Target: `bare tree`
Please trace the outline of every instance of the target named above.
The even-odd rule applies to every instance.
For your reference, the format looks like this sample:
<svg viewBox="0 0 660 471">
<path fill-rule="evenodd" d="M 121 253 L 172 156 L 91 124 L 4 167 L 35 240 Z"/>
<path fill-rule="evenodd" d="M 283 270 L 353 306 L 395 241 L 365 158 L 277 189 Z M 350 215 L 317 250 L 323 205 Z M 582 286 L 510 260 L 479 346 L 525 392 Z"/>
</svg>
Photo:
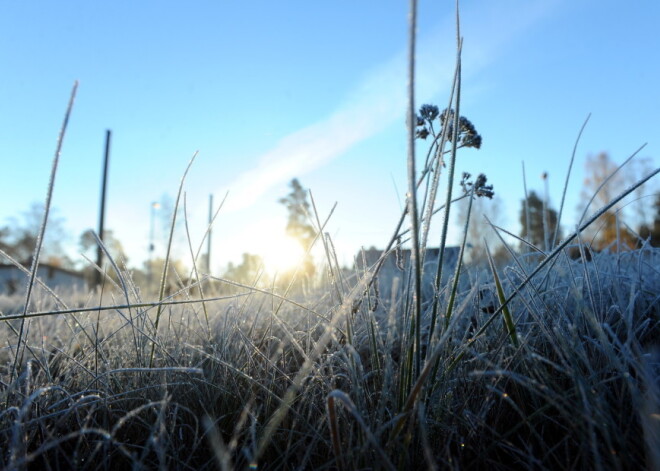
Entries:
<svg viewBox="0 0 660 471">
<path fill-rule="evenodd" d="M 287 196 L 278 200 L 278 202 L 284 205 L 288 211 L 288 220 L 286 228 L 287 234 L 299 241 L 305 251 L 309 249 L 316 236 L 316 230 L 308 221 L 310 210 L 310 205 L 307 199 L 307 191 L 303 188 L 298 179 L 294 178 L 290 183 L 291 191 Z M 308 254 L 304 262 L 304 266 L 305 272 L 309 275 L 313 275 L 314 271 L 314 266 L 310 255 Z"/>
<path fill-rule="evenodd" d="M 23 212 L 20 218 L 13 217 L 9 219 L 9 224 L 0 229 L 0 247 L 12 257 L 21 263 L 27 263 L 33 255 L 43 215 L 43 204 L 33 203 L 28 210 Z M 64 219 L 58 216 L 56 210 L 52 209 L 46 230 L 40 258 L 41 262 L 69 268 L 73 267 L 73 262 L 64 250 L 64 245 L 69 236 L 64 225 Z"/>
</svg>

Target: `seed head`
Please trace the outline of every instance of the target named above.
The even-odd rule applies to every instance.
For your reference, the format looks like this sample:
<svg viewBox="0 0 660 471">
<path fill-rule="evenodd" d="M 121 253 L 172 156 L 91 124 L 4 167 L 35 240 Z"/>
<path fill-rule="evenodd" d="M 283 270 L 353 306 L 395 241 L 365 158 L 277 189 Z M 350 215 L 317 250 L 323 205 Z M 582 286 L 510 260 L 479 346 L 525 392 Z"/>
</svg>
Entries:
<svg viewBox="0 0 660 471">
<path fill-rule="evenodd" d="M 426 104 L 421 106 L 420 111 L 420 117 L 424 120 L 426 120 L 430 122 L 434 120 L 438 117 L 439 113 L 438 106 Z"/>
<path fill-rule="evenodd" d="M 475 182 L 474 183 L 470 181 L 471 174 L 464 172 L 460 184 L 465 194 L 471 194 L 474 186 L 474 196 L 479 197 L 485 197 L 492 199 L 495 193 L 493 189 L 493 185 L 487 185 L 487 177 L 483 174 L 479 174 Z"/>
<path fill-rule="evenodd" d="M 416 138 L 421 139 L 425 139 L 428 137 L 429 133 L 428 129 L 426 127 L 422 127 L 422 128 L 417 130 L 416 133 Z"/>
<path fill-rule="evenodd" d="M 481 147 L 482 137 L 478 134 L 474 125 L 466 118 L 461 116 L 459 119 L 458 144 L 464 147 L 473 147 L 478 149 Z M 453 138 L 453 134 L 454 110 L 448 109 L 450 110 L 445 109 L 440 115 L 440 120 L 442 125 L 447 126 L 448 136 L 448 140 L 451 142 Z"/>
</svg>

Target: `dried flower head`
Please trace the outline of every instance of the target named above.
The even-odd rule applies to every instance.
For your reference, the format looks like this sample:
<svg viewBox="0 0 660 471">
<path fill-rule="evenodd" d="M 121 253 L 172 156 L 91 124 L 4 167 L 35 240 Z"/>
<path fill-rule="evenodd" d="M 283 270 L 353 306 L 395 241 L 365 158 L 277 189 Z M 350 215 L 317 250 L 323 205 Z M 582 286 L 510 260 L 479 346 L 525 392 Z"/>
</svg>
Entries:
<svg viewBox="0 0 660 471">
<path fill-rule="evenodd" d="M 426 127 L 422 127 L 422 128 L 417 130 L 416 133 L 416 138 L 421 139 L 425 139 L 428 137 L 429 133 L 428 129 Z"/>
<path fill-rule="evenodd" d="M 437 106 L 428 104 L 425 104 L 420 107 L 419 113 L 416 117 L 416 125 L 418 129 L 416 132 L 416 138 L 421 139 L 426 139 L 433 129 L 433 121 L 438 117 L 442 127 L 447 126 L 447 134 L 449 143 L 453 140 L 453 125 L 455 112 L 451 109 L 444 109 L 441 114 Z M 466 118 L 461 116 L 459 119 L 458 144 L 462 147 L 473 147 L 479 149 L 481 146 L 482 138 L 477 132 L 473 124 Z"/>
<path fill-rule="evenodd" d="M 474 125 L 466 118 L 462 116 L 459 119 L 458 144 L 464 147 L 473 147 L 478 149 L 481 147 L 482 137 L 478 134 Z M 440 115 L 440 121 L 443 126 L 447 125 L 448 139 L 451 142 L 453 138 L 453 134 L 454 110 L 448 109 L 450 110 L 445 109 Z"/>
<path fill-rule="evenodd" d="M 487 177 L 483 174 L 479 174 L 475 182 L 474 183 L 470 181 L 471 174 L 464 172 L 460 184 L 465 194 L 470 194 L 474 189 L 474 195 L 477 197 L 485 197 L 492 199 L 495 193 L 493 189 L 493 185 L 487 185 Z"/>
<path fill-rule="evenodd" d="M 433 105 L 426 104 L 421 106 L 420 111 L 420 117 L 424 120 L 431 122 L 437 118 L 439 114 L 439 110 L 437 106 Z"/>
</svg>

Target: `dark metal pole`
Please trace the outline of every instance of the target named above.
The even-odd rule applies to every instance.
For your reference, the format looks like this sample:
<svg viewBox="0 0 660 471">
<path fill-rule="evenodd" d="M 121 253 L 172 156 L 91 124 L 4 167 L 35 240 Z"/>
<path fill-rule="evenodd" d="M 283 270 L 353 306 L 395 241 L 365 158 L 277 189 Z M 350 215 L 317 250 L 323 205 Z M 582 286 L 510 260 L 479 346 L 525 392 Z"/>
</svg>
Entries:
<svg viewBox="0 0 660 471">
<path fill-rule="evenodd" d="M 550 242 L 552 239 L 550 232 L 551 231 L 549 219 L 549 204 L 548 181 L 548 173 L 547 171 L 542 174 L 542 178 L 544 182 L 544 189 L 545 193 L 543 201 L 543 209 L 542 219 L 544 239 L 544 248 L 547 253 L 552 249 L 550 246 Z"/>
<path fill-rule="evenodd" d="M 212 235 L 212 230 L 211 225 L 213 217 L 213 194 L 209 194 L 209 205 L 208 222 L 209 226 L 207 244 L 207 274 L 211 274 L 211 257 Z"/>
<path fill-rule="evenodd" d="M 102 186 L 100 206 L 100 212 L 98 232 L 98 237 L 102 242 L 104 239 L 104 229 L 105 209 L 107 178 L 109 157 L 111 136 L 111 130 L 106 130 L 106 137 L 104 159 L 104 164 L 102 178 Z M 103 252 L 100 245 L 97 249 L 97 265 L 102 269 L 103 257 Z M 102 274 L 97 271 L 96 282 L 97 286 L 101 284 Z"/>
</svg>

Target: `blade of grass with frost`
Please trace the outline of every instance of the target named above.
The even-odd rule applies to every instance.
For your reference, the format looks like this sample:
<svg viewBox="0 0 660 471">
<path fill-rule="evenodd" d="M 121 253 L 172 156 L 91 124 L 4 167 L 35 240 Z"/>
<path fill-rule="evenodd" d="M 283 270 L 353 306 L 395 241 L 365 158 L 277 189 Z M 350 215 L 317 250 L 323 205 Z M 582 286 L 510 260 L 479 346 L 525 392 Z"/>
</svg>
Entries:
<svg viewBox="0 0 660 471">
<path fill-rule="evenodd" d="M 331 431 L 333 447 L 338 463 L 345 465 L 341 451 L 337 427 L 337 417 L 335 405 L 335 401 L 341 402 L 354 418 L 361 428 L 370 443 L 383 461 L 379 464 L 383 465 L 387 469 L 393 471 L 396 469 L 390 461 L 387 455 L 372 432 L 367 425 L 351 399 L 346 393 L 340 390 L 333 390 L 328 395 L 326 399 L 326 406 L 328 413 L 328 418 Z M 336 432 L 333 435 L 332 431 Z"/>
<path fill-rule="evenodd" d="M 307 354 L 303 364 L 296 374 L 287 390 L 281 399 L 281 404 L 273 414 L 267 421 L 263 430 L 263 434 L 258 444 L 255 461 L 262 456 L 266 449 L 269 445 L 274 434 L 286 416 L 296 398 L 297 394 L 308 375 L 316 366 L 315 363 L 324 351 L 334 337 L 334 332 L 344 316 L 349 316 L 354 302 L 359 298 L 370 281 L 367 277 L 363 277 L 353 289 L 349 296 L 345 299 L 344 303 L 333 318 L 328 321 L 319 339 L 315 344 L 313 350 Z"/>
<path fill-rule="evenodd" d="M 217 463 L 221 471 L 230 471 L 234 469 L 231 459 L 231 456 L 214 421 L 207 415 L 203 417 L 202 424 L 205 430 L 205 434 L 215 457 Z"/>
<path fill-rule="evenodd" d="M 571 171 L 572 170 L 577 148 L 584 130 L 590 118 L 591 113 L 589 113 L 582 126 L 575 141 L 563 189 L 561 202 L 559 208 L 555 229 L 552 241 L 551 247 L 555 246 L 559 232 L 565 199 L 568 187 Z"/>
<path fill-rule="evenodd" d="M 188 164 L 181 179 L 174 207 L 165 260 L 162 273 L 159 294 L 159 303 L 156 316 L 154 328 L 154 339 L 157 338 L 160 318 L 162 311 L 162 306 L 160 303 L 164 298 L 165 289 L 169 265 L 170 256 L 178 209 L 180 199 L 185 179 L 199 151 L 195 151 Z M 153 362 L 156 343 L 153 341 L 150 356 L 149 367 L 153 367 Z"/>
<path fill-rule="evenodd" d="M 287 303 L 315 316 L 324 321 L 328 322 L 332 319 L 323 315 L 308 307 L 282 295 L 275 293 L 270 290 L 262 289 L 255 286 L 251 286 L 223 278 L 213 276 L 209 276 L 209 279 L 249 290 L 249 292 L 231 296 L 224 297 L 208 298 L 207 301 L 210 301 L 224 299 L 229 299 L 233 297 L 241 297 L 252 294 L 254 292 L 258 292 L 282 301 L 283 303 Z M 187 301 L 180 301 L 172 302 L 175 304 L 182 304 L 200 302 L 202 300 L 189 300 Z M 171 303 L 165 302 L 161 304 L 166 305 Z M 161 303 L 155 303 L 156 305 Z"/>
<path fill-rule="evenodd" d="M 15 320 L 21 320 L 22 323 L 25 320 L 34 317 L 33 313 L 23 313 L 25 314 L 5 315 L 1 315 L 0 320 L 3 320 L 12 332 L 17 336 L 19 336 L 19 332 L 13 324 L 6 321 Z M 49 287 L 39 278 L 35 278 L 36 283 L 51 297 L 60 305 L 67 309 L 69 308 L 66 303 Z M 7 253 L 0 248 L 0 255 L 7 259 L 15 267 L 29 277 L 31 272 Z M 38 357 L 36 352 L 32 350 L 32 347 L 26 343 L 25 346 L 26 348 L 34 358 Z"/>
<path fill-rule="evenodd" d="M 204 301 L 203 283 L 200 282 L 197 264 L 197 258 L 201 249 L 201 247 L 208 232 L 208 227 L 196 255 L 193 251 L 188 222 L 187 209 L 187 198 L 184 192 L 183 210 L 184 212 L 184 221 L 187 240 L 191 258 L 192 268 L 190 277 L 199 281 L 198 287 L 200 295 L 200 299 L 202 300 L 202 309 L 205 317 L 208 340 L 211 340 L 211 333 L 210 326 L 206 304 Z M 210 267 L 210 258 L 208 264 Z M 192 286 L 188 286 L 189 290 Z"/>
<path fill-rule="evenodd" d="M 447 141 L 448 135 L 447 126 L 443 126 L 439 135 L 435 135 L 433 128 L 433 121 L 429 119 L 428 124 L 434 137 L 427 153 L 426 163 L 418 182 L 418 188 L 426 179 L 426 188 L 422 205 L 422 216 L 421 220 L 422 228 L 422 247 L 426 248 L 427 244 L 428 235 L 430 228 L 432 211 L 435 204 L 440 177 L 442 173 L 443 155 L 451 151 L 443 151 Z M 457 71 L 455 68 L 454 77 L 450 93 L 447 108 L 450 108 L 455 94 L 457 78 Z M 429 178 L 429 173 L 433 173 L 432 178 Z M 433 159 L 429 162 L 431 155 L 433 155 Z"/>
<path fill-rule="evenodd" d="M 64 118 L 58 137 L 49 180 L 46 199 L 44 206 L 44 213 L 41 225 L 37 236 L 35 249 L 34 250 L 24 305 L 24 310 L 23 314 L 27 314 L 31 299 L 34 282 L 37 273 L 41 251 L 51 205 L 56 175 L 64 139 L 75 99 L 78 86 L 78 81 L 76 80 L 73 85 Z M 16 354 L 15 354 L 10 376 L 10 383 L 12 383 L 18 364 L 22 362 L 24 350 L 21 346 L 23 339 L 25 333 L 25 320 L 23 319 L 20 326 Z"/>
<path fill-rule="evenodd" d="M 338 260 L 336 250 L 330 234 L 327 231 L 324 238 L 329 249 L 331 257 L 331 267 L 333 275 L 333 279 L 338 282 L 337 293 L 339 297 L 339 304 L 343 303 L 343 298 L 346 292 L 346 282 L 341 270 Z M 339 291 L 339 286 L 341 288 Z"/>
<path fill-rule="evenodd" d="M 141 350 L 138 347 L 138 340 L 135 331 L 135 326 L 132 307 L 126 283 L 120 270 L 115 261 L 108 251 L 107 248 L 103 242 L 94 231 L 91 232 L 99 248 L 100 247 L 106 258 L 113 268 L 121 285 L 121 289 L 124 294 L 126 301 L 126 305 L 129 312 L 129 322 L 132 327 L 133 339 L 136 350 L 136 354 Z M 97 268 L 101 274 L 104 275 L 102 268 L 97 266 Z M 142 355 L 136 355 L 140 360 L 142 359 Z M 105 275 L 103 279 L 112 279 L 106 276 Z"/>
<path fill-rule="evenodd" d="M 28 453 L 19 459 L 12 460 L 10 464 L 6 469 L 29 469 L 29 465 L 36 461 L 39 457 L 43 457 L 47 451 L 61 447 L 65 444 L 73 442 L 74 440 L 78 443 L 83 443 L 83 437 L 94 436 L 97 438 L 89 441 L 99 444 L 104 442 L 109 443 L 114 443 L 114 437 L 103 429 L 91 427 L 85 427 L 78 430 L 58 436 L 58 437 L 42 444 L 35 450 Z"/>
<path fill-rule="evenodd" d="M 509 246 L 504 240 L 500 232 L 507 234 L 517 240 L 520 244 L 528 247 L 544 257 L 548 255 L 545 251 L 531 243 L 523 239 L 519 236 L 503 228 L 492 223 L 488 217 L 485 214 L 484 217 L 490 226 L 495 232 L 497 236 L 513 259 L 520 270 L 523 273 L 527 276 L 526 270 L 520 261 L 518 256 Z M 552 269 L 557 262 L 558 258 L 555 258 L 550 266 L 549 266 L 544 278 L 539 282 L 539 286 L 548 281 Z M 532 283 L 532 288 L 536 291 L 537 299 L 543 299 L 537 287 Z"/>
<path fill-rule="evenodd" d="M 204 296 L 203 285 L 199 278 L 199 275 L 197 267 L 197 262 L 203 246 L 220 211 L 225 203 L 228 193 L 226 193 L 218 208 L 210 221 L 199 245 L 196 253 L 193 253 L 192 244 L 188 224 L 186 195 L 184 193 L 184 217 L 186 233 L 191 259 L 193 265 L 191 275 L 199 282 L 198 287 L 202 301 L 204 300 Z M 206 303 L 202 302 L 202 306 L 207 327 L 207 332 L 210 340 L 211 336 L 210 325 Z M 210 271 L 210 259 L 207 263 Z"/>
<path fill-rule="evenodd" d="M 396 241 L 402 236 L 410 232 L 410 227 L 401 231 L 403 224 L 408 213 L 408 206 L 406 205 L 403 210 L 392 236 L 390 237 L 389 241 L 379 259 L 374 266 L 374 275 L 378 275 L 388 256 L 391 252 Z M 446 205 L 443 204 L 433 210 L 432 216 L 445 209 Z M 455 203 L 465 198 L 467 195 L 462 195 L 451 200 L 450 204 Z M 423 183 L 424 179 L 422 177 L 418 183 L 418 187 Z M 424 174 L 428 173 L 428 169 L 424 169 Z M 411 239 L 406 239 L 403 243 L 407 242 Z M 372 283 L 375 278 L 375 276 L 373 276 Z M 361 299 L 357 301 L 361 304 Z"/>
<path fill-rule="evenodd" d="M 526 279 L 517 286 L 512 294 L 508 296 L 502 304 L 484 324 L 472 338 L 468 344 L 469 345 L 482 334 L 494 319 L 508 304 L 511 300 L 515 298 L 528 283 L 547 265 L 552 261 L 582 232 L 596 220 L 624 198 L 648 181 L 660 173 L 660 168 L 657 169 L 627 188 L 606 205 L 594 214 L 575 231 L 570 235 L 549 254 L 532 272 Z M 467 351 L 467 345 L 447 369 L 451 370 L 454 368 Z"/>
<path fill-rule="evenodd" d="M 402 224 L 399 224 L 395 233 L 397 235 L 392 240 L 391 245 L 388 245 L 386 251 L 389 251 L 398 237 L 401 237 L 409 233 L 410 229 L 408 228 L 401 231 Z M 468 197 L 470 195 L 464 194 L 453 199 L 450 201 L 450 205 L 456 203 Z M 443 204 L 433 209 L 431 216 L 434 216 L 441 211 L 445 209 L 446 205 Z M 408 242 L 411 239 L 405 239 L 402 243 Z M 423 223 L 426 219 L 421 219 Z M 408 213 L 404 213 L 404 217 Z"/>
<path fill-rule="evenodd" d="M 435 296 L 431 318 L 431 329 L 435 328 L 439 306 L 439 296 L 446 243 L 452 197 L 453 184 L 455 169 L 456 152 L 457 152 L 460 109 L 461 77 L 461 66 L 462 40 L 460 32 L 460 22 L 459 5 L 458 0 L 456 0 L 456 17 L 455 21 L 456 33 L 456 52 L 455 81 L 456 91 L 452 143 L 449 162 L 445 210 L 443 214 L 438 263 L 434 284 Z M 445 113 L 449 113 L 452 108 L 450 101 L 450 105 Z M 444 118 L 448 121 L 449 115 Z"/>
<path fill-rule="evenodd" d="M 417 411 L 417 422 L 419 425 L 419 434 L 423 452 L 428 471 L 438 471 L 438 465 L 436 464 L 426 428 L 427 421 L 424 404 L 422 402 L 418 402 L 416 407 Z"/>
<path fill-rule="evenodd" d="M 501 232 L 511 236 L 520 242 L 545 255 L 542 251 L 518 236 L 492 223 L 488 217 L 484 215 L 487 222 L 494 231 L 498 238 L 514 261 L 520 272 L 524 277 L 528 276 L 527 271 L 523 264 L 520 260 L 518 254 L 515 253 L 502 237 Z M 552 309 L 547 304 L 537 285 L 542 284 L 543 280 L 539 283 L 529 283 L 534 294 L 532 298 L 535 301 L 539 301 L 543 306 L 546 313 Z M 553 337 L 548 330 L 541 316 L 533 309 L 529 309 L 529 313 L 536 322 L 538 326 L 547 338 Z M 554 260 L 546 273 L 546 279 L 549 275 L 549 272 L 558 258 L 557 256 Z"/>
<path fill-rule="evenodd" d="M 408 206 L 406 205 L 403 210 L 394 232 L 384 250 L 383 253 L 376 264 L 374 269 L 376 274 L 378 274 L 388 255 L 391 251 L 398 238 L 406 234 L 410 233 L 410 228 L 404 229 L 402 232 L 403 223 L 405 222 L 405 218 L 408 214 Z M 418 189 L 421 186 L 430 170 L 428 169 L 424 169 L 422 175 L 417 184 Z M 432 216 L 443 210 L 446 206 L 444 204 L 434 209 L 431 215 Z M 465 194 L 450 201 L 451 205 L 452 204 L 463 199 L 467 196 Z M 450 152 L 450 150 L 442 153 L 444 154 Z M 411 239 L 407 239 L 403 242 L 407 242 Z M 425 221 L 424 217 L 421 222 Z"/>
<path fill-rule="evenodd" d="M 412 323 L 411 327 L 415 332 L 415 372 L 418 373 L 421 363 L 421 270 L 419 230 L 415 160 L 415 140 L 416 114 L 414 95 L 415 89 L 415 59 L 417 16 L 417 0 L 410 0 L 409 7 L 409 25 L 408 74 L 408 156 L 407 160 L 408 182 L 408 199 L 407 203 L 411 230 L 411 265 L 413 284 Z"/>
<path fill-rule="evenodd" d="M 319 238 L 328 223 L 334 212 L 337 206 L 336 202 L 331 209 L 329 213 L 319 231 L 317 231 L 312 241 L 309 246 L 305 252 L 304 257 L 309 256 L 313 247 Z M 300 272 L 301 266 L 301 262 L 296 267 L 287 287 L 283 295 L 283 298 L 287 298 L 286 297 L 292 288 L 297 277 Z M 283 302 L 282 300 L 277 308 L 274 315 L 277 315 L 282 306 Z M 303 260 L 301 257 L 301 261 Z"/>
<path fill-rule="evenodd" d="M 438 264 L 435 277 L 434 284 L 435 299 L 434 300 L 431 318 L 431 329 L 434 329 L 436 324 L 440 298 L 439 296 L 442 279 L 442 275 L 446 245 L 452 197 L 458 136 L 460 108 L 461 86 L 461 61 L 462 39 L 460 39 L 460 29 L 458 9 L 456 15 L 457 41 L 457 58 L 456 71 L 457 78 L 455 106 L 453 128 L 452 144 L 448 167 L 448 175 L 445 208 L 443 213 L 442 226 L 439 248 Z M 449 120 L 448 112 L 452 109 L 448 107 L 446 120 Z"/>
<path fill-rule="evenodd" d="M 518 347 L 519 345 L 515 327 L 508 305 L 504 304 L 506 297 L 490 251 L 487 241 L 484 239 L 487 257 L 496 287 L 497 294 L 499 301 L 502 306 L 502 313 L 505 326 L 507 329 L 510 338 L 514 347 Z"/>
<path fill-rule="evenodd" d="M 347 468 L 344 459 L 341 449 L 341 441 L 339 435 L 336 410 L 334 403 L 335 403 L 335 397 L 329 394 L 326 400 L 326 409 L 328 420 L 328 425 L 329 425 L 331 441 L 337 467 L 341 471 Z"/>
<path fill-rule="evenodd" d="M 111 256 L 107 249 L 105 245 L 102 241 L 94 231 L 91 232 L 97 244 L 101 249 L 113 268 L 121 285 L 121 289 L 123 293 L 126 300 L 127 304 L 130 304 L 130 297 L 128 291 L 127 286 L 121 271 L 114 260 Z M 101 270 L 101 267 L 98 268 Z"/>
<path fill-rule="evenodd" d="M 453 328 L 460 317 L 459 315 L 453 317 L 449 327 L 445 330 L 435 346 L 433 352 L 429 358 L 425 363 L 423 368 L 406 398 L 401 411 L 394 420 L 395 424 L 389 436 L 389 442 L 393 441 L 399 434 L 403 428 L 406 421 L 410 416 L 416 403 L 420 396 L 427 379 L 432 372 L 436 369 L 435 364 L 439 361 L 442 350 Z M 433 387 L 433 381 L 430 381 L 431 387 Z"/>
<path fill-rule="evenodd" d="M 595 282 L 598 288 L 594 288 L 594 281 L 592 278 L 590 269 L 589 271 L 586 263 L 582 267 L 587 296 L 590 304 L 592 316 L 588 316 L 589 320 L 599 312 L 598 307 L 601 303 L 596 301 L 595 295 L 597 294 L 600 302 L 601 297 L 600 294 L 601 294 L 599 274 L 599 270 L 597 268 L 594 270 Z M 583 261 L 586 259 L 585 247 L 579 235 L 577 236 L 580 255 Z"/>
<path fill-rule="evenodd" d="M 132 304 L 126 287 L 126 283 L 117 265 L 103 242 L 96 233 L 97 232 L 92 231 L 93 236 L 101 250 L 117 275 L 117 278 L 121 284 L 121 289 L 126 299 L 126 304 L 128 311 L 128 317 L 127 321 L 131 326 L 131 332 L 133 335 L 133 343 L 135 347 L 136 357 L 142 365 L 142 356 L 136 353 L 141 351 L 139 344 L 138 337 L 135 332 L 136 328 L 134 320 Z M 106 276 L 101 267 L 94 264 L 99 273 L 102 275 L 104 280 L 110 280 L 115 283 L 110 277 Z M 101 314 L 101 309 L 99 309 L 97 314 Z M 104 282 L 102 286 L 106 286 Z M 100 295 L 102 298 L 102 293 Z"/>
<path fill-rule="evenodd" d="M 445 329 L 448 328 L 453 311 L 460 275 L 469 228 L 473 198 L 474 198 L 476 185 L 474 185 L 471 190 L 468 204 L 468 208 L 465 225 L 464 224 L 463 236 L 457 261 L 451 290 L 445 314 Z M 435 326 L 432 318 L 431 331 L 432 333 Z"/>
<path fill-rule="evenodd" d="M 341 281 L 335 273 L 333 263 L 334 261 L 336 264 L 336 255 L 330 247 L 331 243 L 329 236 L 326 232 L 322 238 L 324 250 L 328 265 L 328 269 L 331 279 L 331 283 L 334 288 L 340 304 L 342 303 L 343 297 L 339 287 L 339 282 Z M 320 233 L 322 226 L 311 190 L 309 190 L 310 199 L 317 226 Z"/>
<path fill-rule="evenodd" d="M 282 296 L 275 296 L 274 291 L 271 295 L 279 299 L 280 301 L 277 307 L 274 311 L 271 318 L 276 319 L 280 327 L 283 329 L 292 345 L 299 351 L 303 358 L 307 359 L 307 354 L 291 332 L 289 330 L 283 321 L 280 319 L 279 314 L 284 302 L 291 302 L 287 297 L 294 284 L 296 278 L 300 271 L 301 265 L 300 263 L 296 268 L 285 291 Z M 331 209 L 327 217 L 319 231 L 317 231 L 314 238 L 304 254 L 308 256 L 311 250 L 328 223 L 336 208 L 337 204 L 336 202 Z M 350 317 L 346 318 L 349 344 L 352 344 L 352 338 L 350 334 Z M 265 331 L 262 338 L 262 342 L 267 335 L 267 331 Z M 256 280 L 255 285 L 251 289 L 258 291 L 256 288 Z M 242 286 L 238 283 L 230 283 L 238 286 Z"/>
<path fill-rule="evenodd" d="M 449 329 L 449 324 L 453 313 L 458 285 L 462 266 L 469 228 L 469 224 L 471 216 L 471 209 L 475 193 L 476 185 L 473 185 L 471 190 L 467 195 L 469 198 L 467 215 L 463 233 L 463 237 L 457 262 L 451 290 L 445 313 L 445 330 Z M 435 328 L 437 320 L 435 315 L 432 315 L 431 323 L 429 331 L 431 335 L 430 342 L 436 337 Z M 436 379 L 439 366 L 439 360 L 437 360 L 437 364 L 434 366 L 432 376 L 431 382 L 434 383 Z M 434 304 L 433 314 L 437 313 L 436 308 L 438 304 L 439 294 Z"/>
<path fill-rule="evenodd" d="M 250 295 L 253 292 L 259 292 L 272 298 L 280 300 L 277 310 L 281 309 L 282 305 L 286 302 L 298 307 L 319 318 L 327 322 L 330 320 L 306 307 L 291 300 L 284 295 L 278 295 L 273 291 L 263 290 L 256 287 L 257 279 L 252 286 L 246 285 L 221 278 L 213 277 L 208 277 L 215 280 L 235 286 L 241 287 L 250 290 Z M 293 347 L 301 354 L 302 358 L 307 359 L 307 354 L 304 349 L 296 339 L 294 334 L 284 321 L 279 317 L 276 311 L 271 316 L 271 320 L 275 319 L 284 334 Z M 268 335 L 268 329 L 265 329 L 257 345 L 263 345 Z"/>
<path fill-rule="evenodd" d="M 101 311 L 116 311 L 120 312 L 122 309 L 139 308 L 156 308 L 160 305 L 165 306 L 186 305 L 191 304 L 202 303 L 203 300 L 188 299 L 190 300 L 178 300 L 157 302 L 139 303 L 133 303 L 118 305 L 99 306 L 49 311 L 44 311 L 30 312 L 26 314 L 19 314 L 2 316 L 0 319 L 4 321 L 26 319 L 59 315 L 66 314 L 85 313 Z M 240 294 L 206 298 L 206 302 L 226 301 L 232 299 L 236 299 L 248 296 L 253 293 L 251 292 Z M 285 298 L 285 302 L 289 302 L 299 308 L 316 315 L 322 319 L 327 320 L 325 317 L 306 307 Z M 254 291 L 278 297 L 279 296 L 263 290 L 254 289 Z M 216 280 L 229 283 L 229 280 L 225 280 L 217 278 Z M 236 286 L 245 287 L 244 285 L 236 284 Z M 122 316 L 126 321 L 130 320 L 126 317 Z"/>
<path fill-rule="evenodd" d="M 423 227 L 422 240 L 422 246 L 426 247 L 428 235 L 432 218 L 436 197 L 443 160 L 444 150 L 448 137 L 448 126 L 443 126 L 440 136 L 440 142 L 437 144 L 437 136 L 432 145 L 430 150 L 433 150 L 433 144 L 437 145 L 436 150 L 436 154 L 431 167 L 434 171 L 429 199 L 426 205 L 426 210 L 422 220 Z M 454 76 L 448 102 L 446 109 L 451 109 L 459 78 L 458 73 L 458 63 L 460 59 L 460 51 L 457 55 Z"/>
</svg>

